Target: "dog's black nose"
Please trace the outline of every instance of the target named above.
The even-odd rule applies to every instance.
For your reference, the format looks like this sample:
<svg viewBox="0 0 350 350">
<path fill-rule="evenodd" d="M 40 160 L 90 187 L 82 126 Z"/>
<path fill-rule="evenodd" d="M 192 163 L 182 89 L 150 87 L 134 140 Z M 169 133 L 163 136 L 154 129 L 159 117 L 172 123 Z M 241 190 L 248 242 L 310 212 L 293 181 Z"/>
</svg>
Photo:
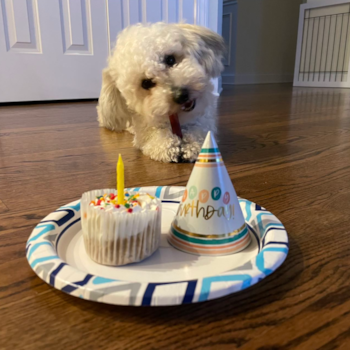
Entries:
<svg viewBox="0 0 350 350">
<path fill-rule="evenodd" d="M 179 104 L 183 104 L 189 101 L 190 96 L 189 92 L 187 88 L 173 88 L 173 99 L 175 103 Z"/>
</svg>

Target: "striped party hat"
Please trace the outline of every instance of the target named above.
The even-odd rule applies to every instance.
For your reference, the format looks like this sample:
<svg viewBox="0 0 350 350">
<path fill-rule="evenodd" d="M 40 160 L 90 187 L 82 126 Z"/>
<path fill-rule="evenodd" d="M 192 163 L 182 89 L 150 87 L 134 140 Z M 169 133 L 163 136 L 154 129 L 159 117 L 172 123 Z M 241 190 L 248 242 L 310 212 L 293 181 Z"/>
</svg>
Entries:
<svg viewBox="0 0 350 350">
<path fill-rule="evenodd" d="M 212 133 L 208 132 L 199 155 L 193 169 L 177 213 L 171 227 L 168 239 L 171 245 L 185 252 L 200 255 L 224 255 L 237 252 L 247 247 L 250 242 L 250 235 L 243 216 L 236 193 L 231 181 Z"/>
</svg>

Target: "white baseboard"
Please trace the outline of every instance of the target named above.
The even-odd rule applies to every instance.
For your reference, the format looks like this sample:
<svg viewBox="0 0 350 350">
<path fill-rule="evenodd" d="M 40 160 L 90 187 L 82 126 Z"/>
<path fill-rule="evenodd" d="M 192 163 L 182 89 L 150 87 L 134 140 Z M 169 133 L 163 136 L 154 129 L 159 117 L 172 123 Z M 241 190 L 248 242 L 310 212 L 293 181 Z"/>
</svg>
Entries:
<svg viewBox="0 0 350 350">
<path fill-rule="evenodd" d="M 275 83 L 280 83 L 293 82 L 293 74 L 222 74 L 222 84 L 238 85 L 243 84 L 254 84 Z"/>
<path fill-rule="evenodd" d="M 220 95 L 223 90 L 223 89 L 221 86 L 220 89 L 217 91 L 213 91 L 213 95 L 217 96 L 221 96 Z"/>
<path fill-rule="evenodd" d="M 214 88 L 213 93 L 214 95 L 219 96 L 221 93 L 223 89 L 222 88 L 222 79 L 220 75 L 219 77 L 212 79 L 211 80 L 213 84 Z"/>
</svg>

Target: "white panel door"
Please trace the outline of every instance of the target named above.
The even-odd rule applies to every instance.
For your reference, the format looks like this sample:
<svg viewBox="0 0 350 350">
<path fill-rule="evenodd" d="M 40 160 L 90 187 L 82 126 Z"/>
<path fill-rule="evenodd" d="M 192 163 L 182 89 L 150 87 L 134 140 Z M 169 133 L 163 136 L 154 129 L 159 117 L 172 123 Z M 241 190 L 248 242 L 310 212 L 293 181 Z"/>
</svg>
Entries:
<svg viewBox="0 0 350 350">
<path fill-rule="evenodd" d="M 98 97 L 101 82 L 101 71 L 105 64 L 108 51 L 105 1 L 97 0 L 1 0 L 0 11 L 0 102 L 92 98 Z"/>
<path fill-rule="evenodd" d="M 222 0 L 0 0 L 0 102 L 55 100 L 98 98 L 101 85 L 101 73 L 106 64 L 107 58 L 113 47 L 118 33 L 125 27 L 140 22 L 175 22 L 184 21 L 205 26 L 221 34 L 221 22 Z M 218 90 L 218 85 L 216 80 L 216 90 Z"/>
</svg>

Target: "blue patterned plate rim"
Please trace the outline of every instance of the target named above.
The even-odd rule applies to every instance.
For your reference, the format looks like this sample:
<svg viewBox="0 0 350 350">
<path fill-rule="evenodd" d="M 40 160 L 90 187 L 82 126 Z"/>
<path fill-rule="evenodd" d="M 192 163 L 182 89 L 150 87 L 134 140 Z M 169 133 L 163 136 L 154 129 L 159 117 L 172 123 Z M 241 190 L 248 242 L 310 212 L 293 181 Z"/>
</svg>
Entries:
<svg viewBox="0 0 350 350">
<path fill-rule="evenodd" d="M 245 199 L 238 198 L 247 224 L 258 243 L 259 251 L 254 258 L 242 265 L 218 275 L 188 281 L 161 283 L 133 282 L 110 279 L 86 273 L 69 265 L 58 256 L 56 248 L 59 240 L 66 231 L 80 220 L 80 200 L 71 203 L 59 208 L 41 221 L 33 230 L 26 244 L 26 254 L 29 265 L 40 278 L 55 288 L 74 296 L 93 301 L 119 305 L 146 306 L 179 305 L 207 301 L 243 290 L 259 282 L 264 278 L 274 272 L 285 260 L 289 250 L 288 235 L 282 223 L 271 213 L 264 208 Z M 145 190 L 159 198 L 165 203 L 180 203 L 185 187 L 171 186 L 132 188 L 133 191 Z M 166 293 L 154 293 L 156 288 L 171 284 Z"/>
</svg>

